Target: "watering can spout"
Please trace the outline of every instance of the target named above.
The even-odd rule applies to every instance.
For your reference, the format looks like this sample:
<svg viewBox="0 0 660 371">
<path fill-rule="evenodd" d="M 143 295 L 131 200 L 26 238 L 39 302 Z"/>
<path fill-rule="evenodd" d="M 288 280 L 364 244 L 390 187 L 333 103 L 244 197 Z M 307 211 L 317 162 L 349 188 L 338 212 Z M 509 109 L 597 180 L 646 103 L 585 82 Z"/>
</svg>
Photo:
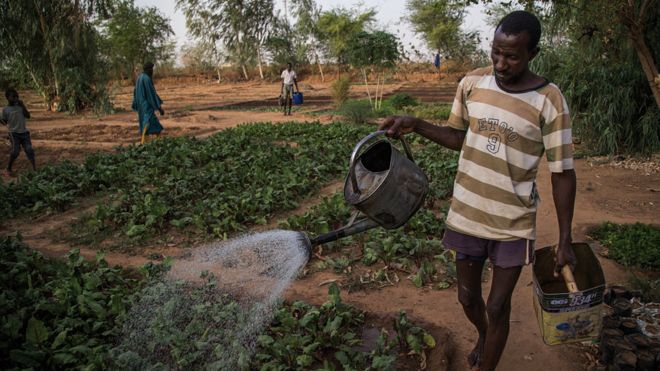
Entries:
<svg viewBox="0 0 660 371">
<path fill-rule="evenodd" d="M 379 226 L 378 223 L 368 218 L 364 218 L 353 223 L 338 229 L 315 237 L 316 238 L 311 239 L 304 233 L 300 231 L 300 238 L 305 247 L 307 254 L 307 260 L 311 258 L 313 247 L 340 239 L 346 237 L 363 232 L 365 231 Z"/>
</svg>

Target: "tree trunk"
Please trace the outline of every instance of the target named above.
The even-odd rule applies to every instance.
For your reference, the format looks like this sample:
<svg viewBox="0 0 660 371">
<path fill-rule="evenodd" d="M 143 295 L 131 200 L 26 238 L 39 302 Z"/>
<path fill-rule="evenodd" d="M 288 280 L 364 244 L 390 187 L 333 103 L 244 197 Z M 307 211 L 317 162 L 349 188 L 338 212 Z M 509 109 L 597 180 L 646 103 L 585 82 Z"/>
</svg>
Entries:
<svg viewBox="0 0 660 371">
<path fill-rule="evenodd" d="M 257 55 L 258 67 L 261 80 L 265 79 L 264 78 L 262 67 L 262 63 L 260 50 L 257 50 Z"/>
<path fill-rule="evenodd" d="M 363 78 L 364 76 L 364 81 L 366 88 L 369 100 L 372 110 L 372 111 L 375 110 L 375 106 L 372 100 L 368 83 L 368 81 L 365 69 L 363 68 L 362 67 Z"/>
<path fill-rule="evenodd" d="M 245 65 L 246 64 L 241 64 L 242 69 L 244 77 L 246 81 L 250 79 L 249 78 Z"/>
<path fill-rule="evenodd" d="M 623 7 L 620 17 L 623 24 L 628 28 L 632 42 L 639 59 L 655 100 L 658 107 L 660 107 L 660 77 L 651 53 L 646 44 L 644 37 L 644 31 L 643 26 L 645 19 L 645 14 L 649 7 L 654 8 L 655 1 L 651 0 L 645 0 L 639 8 L 639 13 L 637 13 L 634 0 L 628 0 L 628 5 Z"/>
<path fill-rule="evenodd" d="M 49 39 L 49 34 L 46 27 L 46 21 L 43 13 L 39 5 L 35 3 L 35 7 L 39 13 L 40 25 L 40 29 L 42 33 L 44 40 L 44 45 L 46 49 L 48 55 L 49 63 L 54 84 L 55 88 L 55 97 L 59 97 L 59 92 L 60 90 L 58 77 L 57 72 Z M 49 110 L 51 105 L 49 102 Z M 49 101 L 52 100 L 49 97 Z"/>
<path fill-rule="evenodd" d="M 220 84 L 221 78 L 221 68 L 219 64 L 216 67 L 216 72 L 218 80 L 218 84 Z"/>
<path fill-rule="evenodd" d="M 660 77 L 652 56 L 644 40 L 643 35 L 636 36 L 638 37 L 633 36 L 632 41 L 646 77 L 648 81 L 655 100 L 658 107 L 660 107 Z"/>
<path fill-rule="evenodd" d="M 323 70 L 318 56 L 315 51 L 314 55 L 316 60 L 317 66 L 318 64 L 319 72 L 321 77 L 321 81 L 324 82 L 325 82 Z"/>
</svg>

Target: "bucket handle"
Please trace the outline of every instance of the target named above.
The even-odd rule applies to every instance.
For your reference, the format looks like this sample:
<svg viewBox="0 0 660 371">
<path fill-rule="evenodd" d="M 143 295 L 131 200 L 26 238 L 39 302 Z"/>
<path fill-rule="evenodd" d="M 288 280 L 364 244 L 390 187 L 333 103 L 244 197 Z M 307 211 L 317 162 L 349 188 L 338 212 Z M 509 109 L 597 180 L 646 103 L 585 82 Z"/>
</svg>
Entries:
<svg viewBox="0 0 660 371">
<path fill-rule="evenodd" d="M 361 141 L 357 143 L 351 155 L 349 170 L 349 175 L 354 193 L 360 193 L 357 183 L 357 177 L 354 171 L 356 164 L 357 157 L 360 150 L 368 141 L 375 137 L 381 135 L 383 135 L 388 131 L 384 130 L 379 130 L 381 131 L 376 131 L 364 137 Z M 407 157 L 414 163 L 414 159 L 409 146 L 407 142 L 402 135 L 398 138 L 402 143 L 403 147 Z"/>
</svg>

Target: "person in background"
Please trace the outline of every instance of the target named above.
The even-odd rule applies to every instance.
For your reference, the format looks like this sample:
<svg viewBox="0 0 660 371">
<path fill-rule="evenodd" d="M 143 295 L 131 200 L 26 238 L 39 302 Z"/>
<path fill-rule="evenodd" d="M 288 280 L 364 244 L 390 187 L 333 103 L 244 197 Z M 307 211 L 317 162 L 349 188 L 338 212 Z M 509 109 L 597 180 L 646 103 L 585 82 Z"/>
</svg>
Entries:
<svg viewBox="0 0 660 371">
<path fill-rule="evenodd" d="M 284 111 L 284 115 L 291 115 L 293 88 L 295 84 L 296 93 L 300 91 L 297 84 L 297 77 L 296 72 L 292 68 L 292 64 L 287 62 L 287 68 L 282 71 L 281 75 L 282 81 L 281 90 L 281 94 L 284 98 L 284 103 L 283 107 Z M 288 114 L 287 111 L 287 103 L 288 105 Z"/>
<path fill-rule="evenodd" d="M 26 127 L 26 119 L 31 118 L 30 113 L 27 109 L 22 100 L 20 100 L 18 92 L 13 87 L 6 90 L 5 95 L 8 101 L 8 106 L 3 109 L 2 113 L 1 122 L 8 127 L 8 133 L 11 144 L 11 150 L 8 165 L 5 171 L 5 176 L 12 177 L 13 173 L 12 167 L 20 152 L 20 148 L 22 147 L 30 162 L 33 170 L 36 170 L 35 152 L 32 147 L 30 134 Z"/>
<path fill-rule="evenodd" d="M 440 53 L 436 53 L 434 60 L 434 65 L 437 70 L 438 76 L 439 77 L 440 77 L 441 65 L 441 58 L 442 60 Z"/>
<path fill-rule="evenodd" d="M 139 132 L 141 136 L 141 144 L 146 143 L 148 135 L 154 135 L 159 136 L 163 128 L 154 111 L 158 111 L 162 117 L 165 113 L 161 106 L 163 102 L 156 92 L 152 79 L 154 66 L 150 61 L 144 64 L 143 72 L 138 76 L 135 87 L 132 105 L 132 110 L 137 111 L 138 113 Z"/>
<path fill-rule="evenodd" d="M 414 132 L 460 153 L 451 206 L 447 216 L 443 245 L 456 252 L 458 299 L 469 321 L 476 327 L 478 337 L 474 350 L 466 357 L 471 368 L 478 370 L 495 370 L 508 339 L 512 295 L 523 266 L 533 262 L 536 233 L 536 213 L 539 200 L 535 181 L 541 157 L 545 154 L 551 175 L 553 197 L 557 214 L 559 229 L 555 275 L 566 265 L 574 269 L 576 259 L 572 247 L 571 229 L 576 191 L 576 177 L 573 165 L 571 122 L 567 103 L 559 88 L 545 78 L 530 71 L 529 64 L 539 53 L 540 22 L 532 13 L 517 10 L 505 16 L 496 27 L 491 52 L 492 66 L 470 72 L 460 81 L 447 126 L 438 126 L 411 116 L 395 116 L 387 118 L 379 128 L 394 137 Z M 492 284 L 487 301 L 483 300 L 481 282 L 483 268 L 486 258 L 493 264 Z"/>
</svg>

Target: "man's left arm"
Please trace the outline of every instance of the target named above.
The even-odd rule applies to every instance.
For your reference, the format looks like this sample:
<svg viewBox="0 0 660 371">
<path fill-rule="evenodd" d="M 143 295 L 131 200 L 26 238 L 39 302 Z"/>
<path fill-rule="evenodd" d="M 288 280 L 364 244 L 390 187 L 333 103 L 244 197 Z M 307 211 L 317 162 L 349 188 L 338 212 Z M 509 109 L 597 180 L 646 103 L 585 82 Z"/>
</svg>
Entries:
<svg viewBox="0 0 660 371">
<path fill-rule="evenodd" d="M 573 270 L 577 261 L 572 246 L 572 237 L 571 230 L 576 193 L 576 175 L 574 169 L 557 172 L 553 172 L 551 176 L 553 195 L 558 221 L 559 229 L 559 240 L 555 273 L 558 274 L 564 265 L 569 265 Z"/>
</svg>

